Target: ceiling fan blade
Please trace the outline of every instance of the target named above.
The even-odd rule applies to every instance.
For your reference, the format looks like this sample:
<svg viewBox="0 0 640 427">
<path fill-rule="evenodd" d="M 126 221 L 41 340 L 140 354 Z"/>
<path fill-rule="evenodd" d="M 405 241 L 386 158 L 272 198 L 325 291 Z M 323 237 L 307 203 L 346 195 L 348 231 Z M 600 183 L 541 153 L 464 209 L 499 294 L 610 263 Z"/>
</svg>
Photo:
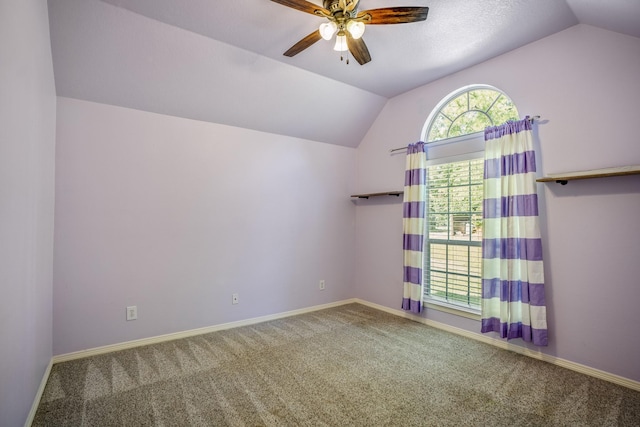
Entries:
<svg viewBox="0 0 640 427">
<path fill-rule="evenodd" d="M 272 1 L 294 9 L 315 15 L 319 16 L 315 11 L 321 11 L 324 16 L 330 15 L 329 11 L 320 6 L 305 0 L 272 0 Z"/>
<path fill-rule="evenodd" d="M 359 18 L 369 15 L 372 19 L 363 21 L 367 24 L 396 24 L 417 22 L 426 20 L 429 9 L 428 7 L 390 7 L 388 8 L 383 8 L 367 10 L 359 12 L 357 16 Z"/>
<path fill-rule="evenodd" d="M 292 57 L 304 50 L 322 38 L 318 30 L 314 31 L 302 39 L 294 45 L 283 54 L 285 56 Z"/>
<path fill-rule="evenodd" d="M 360 65 L 363 65 L 371 61 L 371 57 L 363 38 L 355 39 L 346 31 L 347 39 L 347 46 L 350 52 Z"/>
</svg>

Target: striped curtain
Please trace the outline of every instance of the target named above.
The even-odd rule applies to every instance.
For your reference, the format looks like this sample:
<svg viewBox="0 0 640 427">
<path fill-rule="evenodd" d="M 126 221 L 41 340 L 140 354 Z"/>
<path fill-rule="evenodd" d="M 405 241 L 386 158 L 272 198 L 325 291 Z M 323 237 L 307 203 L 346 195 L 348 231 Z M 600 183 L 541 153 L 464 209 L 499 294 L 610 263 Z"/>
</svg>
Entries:
<svg viewBox="0 0 640 427">
<path fill-rule="evenodd" d="M 520 121 L 512 121 L 500 126 L 486 128 L 485 134 L 484 198 L 483 213 L 484 222 L 482 247 L 483 267 L 482 292 L 482 332 L 498 332 L 502 338 L 512 339 L 517 338 L 541 346 L 548 345 L 541 239 L 538 218 L 538 202 L 536 184 L 536 165 L 532 139 L 531 122 L 528 117 Z"/>
<path fill-rule="evenodd" d="M 416 313 L 420 313 L 422 309 L 423 281 L 423 255 L 426 196 L 426 158 L 425 145 L 422 141 L 409 145 L 407 150 L 403 207 L 403 231 L 404 287 L 402 309 Z"/>
</svg>

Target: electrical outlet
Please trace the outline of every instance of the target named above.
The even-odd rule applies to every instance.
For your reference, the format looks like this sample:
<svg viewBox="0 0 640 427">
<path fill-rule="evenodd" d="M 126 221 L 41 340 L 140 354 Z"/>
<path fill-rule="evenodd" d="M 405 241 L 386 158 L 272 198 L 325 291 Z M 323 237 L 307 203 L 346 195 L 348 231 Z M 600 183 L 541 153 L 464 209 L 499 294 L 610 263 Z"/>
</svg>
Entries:
<svg viewBox="0 0 640 427">
<path fill-rule="evenodd" d="M 238 293 L 234 293 L 233 295 L 232 293 L 232 304 L 234 304 L 234 305 L 239 303 L 239 295 Z"/>
<path fill-rule="evenodd" d="M 320 280 L 319 283 L 319 290 L 324 290 L 325 288 L 325 280 Z"/>
<path fill-rule="evenodd" d="M 126 309 L 126 319 L 127 321 L 136 320 L 137 318 L 137 306 L 128 306 Z"/>
</svg>

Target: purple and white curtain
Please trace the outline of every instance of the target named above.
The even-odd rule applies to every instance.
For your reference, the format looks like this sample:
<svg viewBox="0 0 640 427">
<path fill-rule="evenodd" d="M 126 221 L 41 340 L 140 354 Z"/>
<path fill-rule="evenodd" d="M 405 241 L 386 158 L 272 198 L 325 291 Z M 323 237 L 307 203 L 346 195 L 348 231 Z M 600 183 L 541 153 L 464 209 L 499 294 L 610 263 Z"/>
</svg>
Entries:
<svg viewBox="0 0 640 427">
<path fill-rule="evenodd" d="M 422 309 L 423 279 L 423 255 L 426 195 L 426 158 L 425 145 L 422 141 L 408 146 L 407 150 L 403 206 L 403 229 L 404 287 L 402 309 L 416 313 L 420 313 Z"/>
<path fill-rule="evenodd" d="M 502 338 L 513 339 L 517 337 L 542 347 L 548 344 L 541 237 L 538 219 L 538 202 L 536 184 L 536 165 L 532 139 L 532 124 L 528 117 L 520 121 L 512 121 L 500 126 L 486 128 L 485 133 L 484 195 L 483 215 L 484 221 L 482 246 L 483 268 L 482 291 L 482 332 L 498 332 Z"/>
</svg>

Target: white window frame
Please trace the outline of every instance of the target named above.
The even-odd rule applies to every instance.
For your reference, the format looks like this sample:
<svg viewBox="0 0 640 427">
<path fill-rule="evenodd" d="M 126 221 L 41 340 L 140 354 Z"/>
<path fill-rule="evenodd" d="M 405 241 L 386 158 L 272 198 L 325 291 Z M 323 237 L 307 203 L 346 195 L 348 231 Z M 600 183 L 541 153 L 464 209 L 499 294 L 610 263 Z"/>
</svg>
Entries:
<svg viewBox="0 0 640 427">
<path fill-rule="evenodd" d="M 439 164 L 451 163 L 480 158 L 484 158 L 484 132 L 482 131 L 470 134 L 442 139 L 431 142 L 427 140 L 432 126 L 439 113 L 450 102 L 465 92 L 481 89 L 492 90 L 500 93 L 513 102 L 507 94 L 494 86 L 483 84 L 473 84 L 457 89 L 446 96 L 437 104 L 428 117 L 423 127 L 421 140 L 425 142 L 429 155 L 427 167 Z M 481 318 L 480 309 L 451 303 L 423 295 L 423 303 L 429 308 L 477 320 Z M 428 228 L 429 220 L 425 221 L 425 258 L 423 262 L 423 273 L 426 277 L 429 260 L 427 258 L 427 249 L 429 232 Z M 427 216 L 429 212 L 428 205 L 426 210 Z"/>
<path fill-rule="evenodd" d="M 426 307 L 474 319 L 480 319 L 480 307 L 476 308 L 449 302 L 435 297 L 431 297 L 426 294 L 427 285 L 426 280 L 428 273 L 428 265 L 429 261 L 427 258 L 429 242 L 429 221 L 427 216 L 425 223 L 425 246 L 424 244 L 425 258 L 423 261 L 423 272 L 425 279 L 425 292 L 423 295 L 423 301 Z M 461 155 L 440 158 L 427 161 L 427 167 L 436 165 L 460 162 L 484 158 L 484 151 L 472 152 Z M 428 216 L 429 210 L 429 199 L 427 196 L 427 206 L 426 211 Z M 484 138 L 481 137 L 482 143 L 484 143 Z M 475 138 L 479 138 L 477 135 Z"/>
<path fill-rule="evenodd" d="M 420 139 L 431 146 L 436 145 L 454 143 L 460 140 L 460 138 L 464 138 L 477 135 L 482 136 L 483 132 L 481 131 L 461 136 L 451 137 L 430 142 L 427 139 L 435 120 L 442 110 L 453 100 L 465 93 L 477 90 L 489 90 L 497 92 L 501 94 L 513 103 L 510 97 L 503 91 L 493 86 L 485 84 L 472 84 L 460 88 L 450 93 L 440 101 L 432 111 L 425 122 L 421 134 L 423 138 Z M 493 122 L 492 117 L 484 112 L 480 112 L 486 115 Z M 502 123 L 494 123 L 494 125 L 498 125 Z M 466 110 L 469 111 L 476 111 L 474 110 Z"/>
</svg>

